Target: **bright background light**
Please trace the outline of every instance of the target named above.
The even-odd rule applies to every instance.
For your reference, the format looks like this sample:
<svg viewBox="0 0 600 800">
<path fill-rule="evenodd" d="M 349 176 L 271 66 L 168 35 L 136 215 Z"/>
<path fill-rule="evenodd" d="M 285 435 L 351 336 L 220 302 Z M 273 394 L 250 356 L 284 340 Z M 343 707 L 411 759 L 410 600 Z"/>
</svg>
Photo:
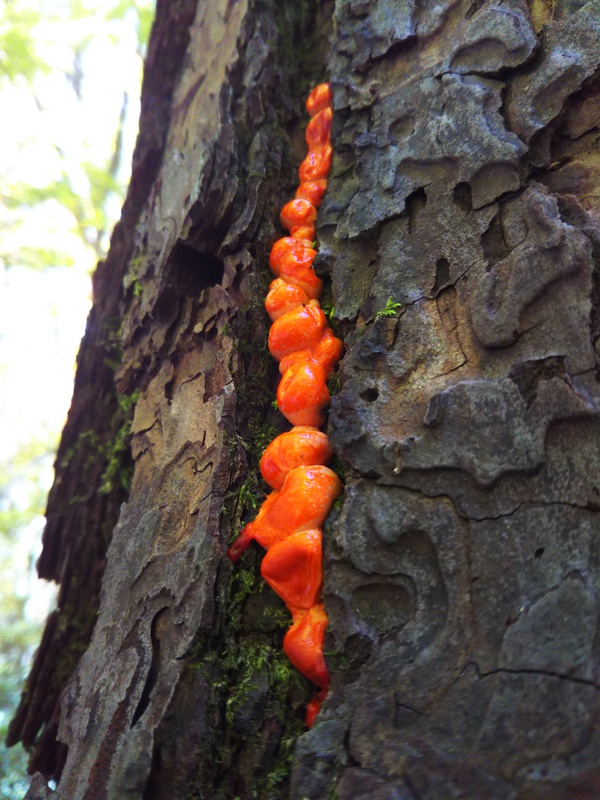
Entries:
<svg viewBox="0 0 600 800">
<path fill-rule="evenodd" d="M 153 12 L 152 0 L 0 0 L 0 257 L 0 737 L 4 737 L 45 618 L 53 603 L 54 587 L 35 578 L 35 562 L 40 552 L 45 497 L 53 478 L 52 462 L 71 399 L 75 361 L 91 301 L 90 274 L 107 250 L 110 234 L 119 214 L 129 173 L 138 120 L 143 53 Z M 27 785 L 24 753 L 15 747 L 8 752 L 0 741 L 0 796 L 5 800 L 22 797 Z"/>
</svg>

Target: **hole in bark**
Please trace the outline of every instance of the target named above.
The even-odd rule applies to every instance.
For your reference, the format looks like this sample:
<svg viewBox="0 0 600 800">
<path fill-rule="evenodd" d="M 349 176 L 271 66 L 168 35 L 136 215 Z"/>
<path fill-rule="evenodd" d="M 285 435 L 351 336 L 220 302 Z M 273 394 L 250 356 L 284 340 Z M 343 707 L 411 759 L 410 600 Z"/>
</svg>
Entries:
<svg viewBox="0 0 600 800">
<path fill-rule="evenodd" d="M 375 387 L 370 387 L 365 390 L 360 395 L 362 399 L 368 402 L 373 402 L 377 400 L 379 395 L 379 390 Z"/>
<path fill-rule="evenodd" d="M 384 59 L 388 60 L 406 55 L 418 45 L 419 39 L 415 34 L 394 42 L 382 52 L 372 56 L 363 62 L 357 65 L 358 71 L 363 72 L 367 70 L 372 65 Z M 371 6 L 371 2 L 364 5 Z"/>
<path fill-rule="evenodd" d="M 540 547 L 535 550 L 534 555 L 535 559 L 539 559 L 544 553 L 545 549 L 544 547 Z"/>
<path fill-rule="evenodd" d="M 436 275 L 434 285 L 432 289 L 432 294 L 435 295 L 439 292 L 441 288 L 448 284 L 450 280 L 450 263 L 444 256 L 436 261 Z"/>
<path fill-rule="evenodd" d="M 416 48 L 419 42 L 419 38 L 415 35 L 410 35 L 405 38 L 395 42 L 389 47 L 381 57 L 385 57 L 387 59 L 405 54 Z"/>
<path fill-rule="evenodd" d="M 489 263 L 487 269 L 489 272 L 493 264 L 503 259 L 511 252 L 507 246 L 502 233 L 500 222 L 499 215 L 495 215 L 488 227 L 481 237 L 481 243 L 484 256 Z"/>
<path fill-rule="evenodd" d="M 152 313 L 154 319 L 166 327 L 177 324 L 181 310 L 183 298 L 187 297 L 197 299 L 202 291 L 222 282 L 224 274 L 224 265 L 222 261 L 210 253 L 200 251 L 182 242 L 178 242 L 171 252 L 160 288 L 159 297 L 154 306 Z"/>
<path fill-rule="evenodd" d="M 461 182 L 454 187 L 453 192 L 453 199 L 455 204 L 466 213 L 473 212 L 472 197 L 472 192 L 470 184 L 466 182 Z"/>
<path fill-rule="evenodd" d="M 544 359 L 527 361 L 514 365 L 509 374 L 509 378 L 515 383 L 520 394 L 526 402 L 528 409 L 536 399 L 538 384 L 542 381 L 547 381 L 553 378 L 565 379 L 566 370 L 564 357 L 556 356 Z"/>
<path fill-rule="evenodd" d="M 582 228 L 587 224 L 587 214 L 574 197 L 570 196 L 562 196 L 558 195 L 556 198 L 560 219 L 565 223 L 572 226 Z"/>
<path fill-rule="evenodd" d="M 177 278 L 179 284 L 188 295 L 197 295 L 204 289 L 221 283 L 224 275 L 224 263 L 210 252 L 203 252 L 179 240 L 170 255 L 171 267 L 170 273 Z"/>
<path fill-rule="evenodd" d="M 133 715 L 130 727 L 133 728 L 142 716 L 150 703 L 150 697 L 153 689 L 156 683 L 160 667 L 160 640 L 156 634 L 156 630 L 159 618 L 169 609 L 163 608 L 154 616 L 151 626 L 151 634 L 152 654 L 150 667 L 147 675 L 145 684 L 137 706 Z"/>
<path fill-rule="evenodd" d="M 417 215 L 426 207 L 427 201 L 427 196 L 424 188 L 419 188 L 407 196 L 405 202 L 405 212 L 408 217 L 408 227 L 409 233 L 412 233 L 416 220 Z"/>
</svg>

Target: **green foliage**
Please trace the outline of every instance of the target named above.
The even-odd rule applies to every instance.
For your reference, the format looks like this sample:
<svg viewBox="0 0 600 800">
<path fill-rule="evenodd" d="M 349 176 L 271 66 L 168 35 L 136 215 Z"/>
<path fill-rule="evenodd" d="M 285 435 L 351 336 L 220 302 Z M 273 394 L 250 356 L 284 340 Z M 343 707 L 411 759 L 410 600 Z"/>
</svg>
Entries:
<svg viewBox="0 0 600 800">
<path fill-rule="evenodd" d="M 51 465 L 55 439 L 48 436 L 42 440 L 29 442 L 8 463 L 0 464 L 0 742 L 5 740 L 10 719 L 18 703 L 33 651 L 39 639 L 40 624 L 26 616 L 27 595 L 22 587 L 17 590 L 16 582 L 28 565 L 23 545 L 42 518 L 47 486 L 46 475 Z M 0 746 L 0 797 L 10 800 L 20 800 L 27 789 L 26 771 L 27 755 L 20 745 L 9 750 Z"/>
<path fill-rule="evenodd" d="M 130 160 L 122 151 L 124 112 L 114 120 L 114 131 L 101 155 L 83 136 L 73 152 L 69 147 L 69 137 L 54 141 L 53 126 L 29 126 L 22 141 L 15 136 L 5 151 L 19 151 L 15 164 L 0 181 L 0 267 L 24 267 L 39 270 L 58 265 L 91 264 L 104 255 L 115 213 L 124 192 L 119 165 Z M 0 0 L 0 89 L 9 98 L 19 95 L 31 107 L 33 97 L 38 109 L 50 108 L 54 99 L 47 96 L 48 87 L 64 86 L 71 100 L 80 99 L 81 80 L 88 78 L 85 54 L 102 36 L 118 43 L 125 29 L 121 22 L 137 17 L 137 52 L 143 56 L 153 14 L 153 0 L 107 0 L 103 3 L 86 0 L 66 0 L 58 4 L 41 0 Z M 26 446 L 6 464 L 0 464 L 0 741 L 5 739 L 8 723 L 15 710 L 41 626 L 32 620 L 29 592 L 34 568 L 32 546 L 41 526 L 56 437 L 52 436 Z M 127 487 L 132 475 L 128 451 L 130 422 L 137 395 L 119 396 L 114 420 L 119 432 L 108 443 L 94 431 L 84 431 L 72 451 L 62 454 L 62 465 L 66 465 L 80 448 L 106 459 L 101 492 L 116 486 Z M 27 790 L 26 755 L 20 746 L 7 750 L 0 745 L 0 797 L 4 800 L 20 800 Z M 58 624 L 74 624 L 89 629 L 94 612 L 87 608 L 70 609 L 66 606 Z M 39 183 L 28 185 L 19 172 L 21 162 L 36 167 L 42 141 L 45 170 L 30 170 Z M 61 669 L 68 674 L 81 655 L 82 642 L 78 639 L 68 653 L 61 654 Z M 55 79 L 45 58 L 52 59 L 58 50 L 61 61 Z M 4 121 L 5 129 L 20 129 L 9 116 Z M 41 231 L 40 235 L 31 237 L 32 230 Z M 72 120 L 64 120 L 63 130 Z"/>
<path fill-rule="evenodd" d="M 389 297 L 384 308 L 377 312 L 375 316 L 375 321 L 379 320 L 383 318 L 392 317 L 398 315 L 403 306 L 403 304 L 399 302 L 394 302 L 392 298 L 393 297 Z"/>
<path fill-rule="evenodd" d="M 131 0 L 117 0 L 113 5 L 111 9 L 106 12 L 106 20 L 113 20 L 122 19 L 134 9 L 137 16 L 137 28 L 138 52 L 141 56 L 145 54 L 151 27 L 154 16 L 154 3 L 146 1 L 138 0 L 134 2 Z"/>
<path fill-rule="evenodd" d="M 124 188 L 109 171 L 109 163 L 100 167 L 83 161 L 78 166 L 87 178 L 88 192 L 84 194 L 74 186 L 71 177 L 64 171 L 59 179 L 40 187 L 31 186 L 22 182 L 0 185 L 6 208 L 13 213 L 8 225 L 14 233 L 18 231 L 24 217 L 33 209 L 45 208 L 50 214 L 56 203 L 71 214 L 72 221 L 70 231 L 93 250 L 98 257 L 103 254 L 102 236 L 112 227 L 112 221 L 107 209 L 108 200 L 112 196 L 122 196 Z M 0 255 L 7 264 L 17 264 L 41 270 L 50 266 L 72 266 L 74 258 L 68 247 L 68 239 L 65 239 L 66 249 L 20 246 L 17 253 L 4 250 Z"/>
<path fill-rule="evenodd" d="M 49 71 L 43 59 L 37 54 L 35 27 L 40 21 L 40 7 L 37 3 L 16 2 L 9 0 L 0 0 L 0 78 L 6 79 L 13 82 L 20 79 L 30 82 L 37 73 Z"/>
<path fill-rule="evenodd" d="M 335 307 L 330 303 L 322 303 L 321 308 L 327 319 L 331 323 L 335 315 Z"/>
<path fill-rule="evenodd" d="M 10 463 L 0 463 L 0 542 L 7 540 L 15 545 L 19 540 L 20 531 L 43 514 L 47 488 L 44 475 L 51 465 L 53 453 L 56 446 L 56 436 L 47 435 L 27 443 L 11 458 Z"/>
<path fill-rule="evenodd" d="M 116 118 L 112 152 L 100 158 L 83 139 L 81 156 L 65 150 L 59 140 L 50 145 L 54 159 L 59 154 L 60 175 L 44 185 L 30 186 L 17 178 L 0 181 L 0 192 L 7 212 L 2 220 L 3 234 L 12 233 L 6 243 L 0 240 L 0 259 L 10 266 L 16 264 L 36 269 L 73 264 L 73 242 L 63 235 L 64 247 L 45 247 L 30 242 L 22 249 L 19 242 L 20 230 L 33 209 L 45 209 L 45 218 L 50 218 L 58 203 L 71 214 L 70 232 L 92 251 L 90 263 L 105 255 L 110 231 L 114 223 L 114 211 L 126 187 L 118 177 L 122 163 L 129 163 L 128 155 L 123 153 L 123 127 L 127 102 L 125 96 L 120 118 Z M 72 50 L 73 72 L 66 74 L 80 101 L 81 67 L 86 53 L 100 36 L 118 43 L 125 28 L 123 23 L 135 15 L 138 55 L 144 55 L 154 10 L 152 0 L 108 0 L 104 3 L 90 3 L 83 0 L 71 0 L 57 5 L 36 0 L 0 0 L 0 87 L 28 87 L 33 93 L 40 108 L 45 105 L 44 86 L 39 79 L 52 71 L 42 55 L 53 52 L 52 47 L 57 41 Z M 32 130 L 29 147 L 42 137 Z M 43 146 L 48 149 L 47 136 Z"/>
</svg>

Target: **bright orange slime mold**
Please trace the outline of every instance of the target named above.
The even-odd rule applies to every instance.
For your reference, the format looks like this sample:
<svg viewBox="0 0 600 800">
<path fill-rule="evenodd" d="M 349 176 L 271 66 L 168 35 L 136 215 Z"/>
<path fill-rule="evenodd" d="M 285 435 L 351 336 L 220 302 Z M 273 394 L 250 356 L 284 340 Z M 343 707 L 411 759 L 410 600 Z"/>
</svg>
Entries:
<svg viewBox="0 0 600 800">
<path fill-rule="evenodd" d="M 255 520 L 246 525 L 228 552 L 231 561 L 237 561 L 253 539 L 267 551 L 260 570 L 264 579 L 285 602 L 292 615 L 292 623 L 284 639 L 284 651 L 297 669 L 320 688 L 306 708 L 306 725 L 311 727 L 329 688 L 330 679 L 323 655 L 323 642 L 328 619 L 321 597 L 323 579 L 322 558 L 322 527 L 334 501 L 341 494 L 343 487 L 337 475 L 326 466 L 333 455 L 326 434 L 318 429 L 325 423 L 324 411 L 331 401 L 326 381 L 341 357 L 343 344 L 333 333 L 319 304 L 323 283 L 313 269 L 315 226 L 318 207 L 325 191 L 332 155 L 330 132 L 333 112 L 331 87 L 327 83 L 314 87 L 305 104 L 311 118 L 306 131 L 308 154 L 299 168 L 300 184 L 295 197 L 283 207 L 280 220 L 291 235 L 280 239 L 272 246 L 269 263 L 276 278 L 270 285 L 265 307 L 273 323 L 269 337 L 269 350 L 280 363 L 281 380 L 277 392 L 277 406 L 294 427 L 271 442 L 263 454 L 260 467 L 263 478 L 274 490 L 267 496 Z"/>
</svg>

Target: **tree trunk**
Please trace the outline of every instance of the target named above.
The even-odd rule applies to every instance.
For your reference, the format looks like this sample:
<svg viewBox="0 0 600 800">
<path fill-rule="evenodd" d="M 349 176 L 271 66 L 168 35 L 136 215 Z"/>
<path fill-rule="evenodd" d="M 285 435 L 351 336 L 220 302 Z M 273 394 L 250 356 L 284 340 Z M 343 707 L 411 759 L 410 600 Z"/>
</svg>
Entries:
<svg viewBox="0 0 600 800">
<path fill-rule="evenodd" d="M 337 800 L 551 800 L 600 797 L 600 755 L 598 663 L 600 458 L 600 307 L 597 130 L 600 124 L 600 2 L 396 2 L 280 3 L 273 0 L 158 3 L 144 83 L 142 121 L 130 193 L 109 254 L 95 281 L 97 298 L 82 350 L 73 405 L 57 464 L 57 482 L 51 495 L 41 574 L 61 581 L 61 606 L 49 623 L 10 736 L 34 745 L 33 766 L 60 779 L 53 797 L 176 800 L 190 797 Z M 332 303 L 347 348 L 329 420 L 329 436 L 347 476 L 343 504 L 330 516 L 325 543 L 325 603 L 331 620 L 325 649 L 333 687 L 312 731 L 303 734 L 302 711 L 312 689 L 288 664 L 280 649 L 287 621 L 282 604 L 259 580 L 257 549 L 233 569 L 225 548 L 262 499 L 257 469 L 261 449 L 284 425 L 273 406 L 277 369 L 265 349 L 268 248 L 280 234 L 277 213 L 297 185 L 295 170 L 304 153 L 302 101 L 314 83 L 329 78 L 334 91 L 333 172 L 319 216 L 319 272 L 331 278 Z M 135 468 L 127 502 L 115 477 L 129 456 L 117 434 L 136 400 L 130 449 Z M 109 322 L 120 308 L 120 357 L 114 389 L 107 359 Z M 51 796 L 39 777 L 27 797 Z M 73 672 L 73 652 L 88 647 Z M 115 524 L 101 581 L 106 543 Z"/>
</svg>

